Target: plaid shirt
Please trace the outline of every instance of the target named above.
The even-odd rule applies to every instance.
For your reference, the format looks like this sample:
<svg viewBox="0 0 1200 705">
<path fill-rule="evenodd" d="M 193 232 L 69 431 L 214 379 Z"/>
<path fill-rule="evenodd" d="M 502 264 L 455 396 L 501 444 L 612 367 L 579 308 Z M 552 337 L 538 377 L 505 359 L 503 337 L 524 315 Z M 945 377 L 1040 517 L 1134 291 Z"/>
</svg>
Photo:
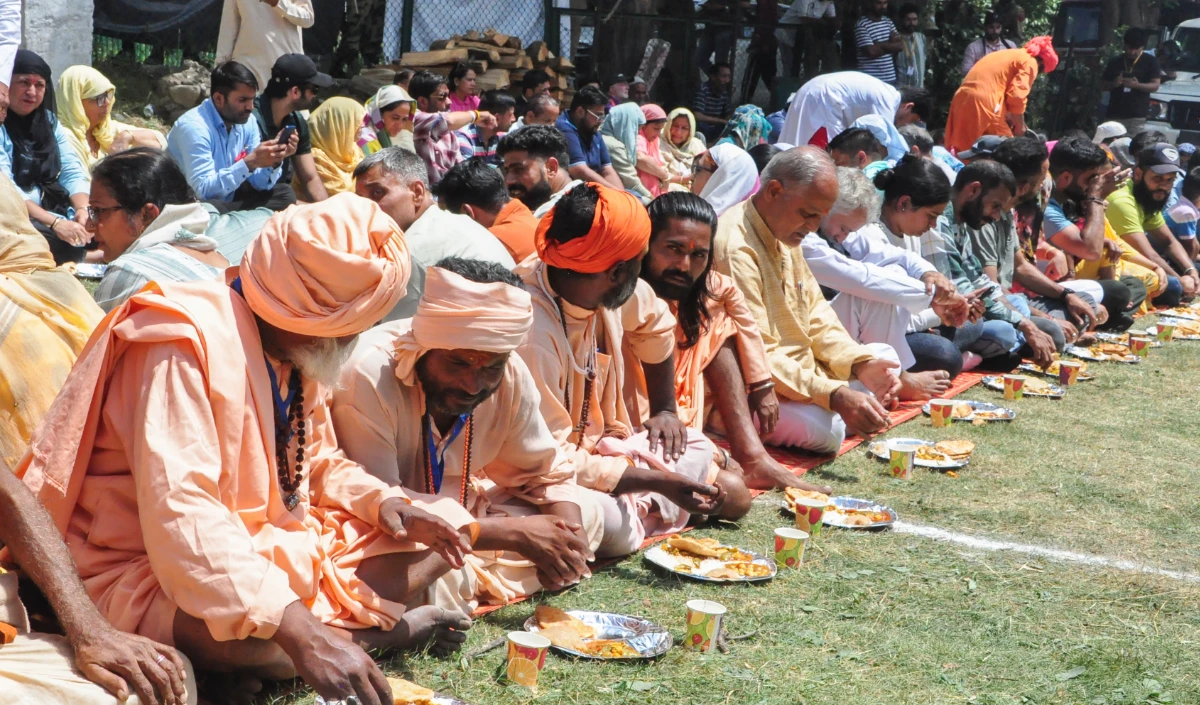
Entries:
<svg viewBox="0 0 1200 705">
<path fill-rule="evenodd" d="M 456 133 L 450 129 L 445 116 L 440 113 L 417 112 L 414 121 L 413 138 L 416 152 L 426 163 L 430 186 L 436 185 L 448 170 L 463 160 L 463 156 Z"/>
<path fill-rule="evenodd" d="M 457 131 L 459 148 L 464 160 L 474 157 L 481 157 L 489 166 L 499 166 L 502 160 L 495 154 L 498 143 L 505 133 L 495 133 L 490 140 L 484 141 L 475 124 L 469 124 Z"/>
<path fill-rule="evenodd" d="M 939 219 L 936 227 L 920 237 L 922 256 L 936 267 L 938 271 L 951 280 L 963 295 L 968 295 L 981 287 L 995 285 L 995 289 L 985 298 L 986 308 L 985 319 L 1002 320 L 1016 326 L 1024 320 L 1024 316 L 1004 303 L 1001 289 L 984 273 L 982 265 L 975 254 L 967 229 L 956 224 L 952 203 Z"/>
</svg>

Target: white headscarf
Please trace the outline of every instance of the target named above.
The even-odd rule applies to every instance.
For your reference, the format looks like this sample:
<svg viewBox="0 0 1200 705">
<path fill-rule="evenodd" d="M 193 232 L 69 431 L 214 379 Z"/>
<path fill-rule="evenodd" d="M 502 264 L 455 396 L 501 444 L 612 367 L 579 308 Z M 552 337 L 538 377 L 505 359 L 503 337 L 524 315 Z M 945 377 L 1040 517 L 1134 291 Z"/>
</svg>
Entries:
<svg viewBox="0 0 1200 705">
<path fill-rule="evenodd" d="M 717 144 L 708 151 L 717 167 L 700 194 L 714 209 L 719 217 L 731 207 L 745 200 L 755 193 L 759 187 L 759 178 L 755 162 L 746 151 L 730 143 Z"/>
</svg>

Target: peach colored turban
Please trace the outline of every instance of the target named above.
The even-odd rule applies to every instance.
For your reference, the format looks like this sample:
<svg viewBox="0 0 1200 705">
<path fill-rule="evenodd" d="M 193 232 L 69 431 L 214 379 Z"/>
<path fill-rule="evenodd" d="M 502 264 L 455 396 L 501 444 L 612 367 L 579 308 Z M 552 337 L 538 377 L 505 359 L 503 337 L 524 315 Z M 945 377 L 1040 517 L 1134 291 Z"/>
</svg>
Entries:
<svg viewBox="0 0 1200 705">
<path fill-rule="evenodd" d="M 562 243 L 546 239 L 546 235 L 559 206 L 555 207 L 541 219 L 535 237 L 535 245 L 540 259 L 548 265 L 585 274 L 593 274 L 606 271 L 616 264 L 638 258 L 648 245 L 652 226 L 646 209 L 632 194 L 597 184 L 586 184 L 576 188 L 594 188 L 600 193 L 591 230 L 584 236 Z"/>
<path fill-rule="evenodd" d="M 524 289 L 503 282 L 485 283 L 474 282 L 448 270 L 430 266 L 426 271 L 426 285 L 409 330 L 396 341 L 396 375 L 407 382 L 420 355 L 431 349 L 461 349 L 510 354 L 524 341 L 533 319 L 531 297 Z"/>
<path fill-rule="evenodd" d="M 1027 52 L 1036 59 L 1041 59 L 1044 72 L 1049 73 L 1055 70 L 1059 62 L 1059 58 L 1053 46 L 1052 38 L 1049 36 L 1040 36 L 1031 39 L 1025 46 Z"/>
<path fill-rule="evenodd" d="M 322 337 L 340 337 L 363 332 L 380 321 L 404 295 L 410 274 L 410 258 L 400 227 L 373 202 L 348 192 L 314 204 L 294 205 L 270 218 L 259 237 L 250 243 L 239 269 L 243 293 L 253 312 L 271 325 L 293 333 Z"/>
</svg>

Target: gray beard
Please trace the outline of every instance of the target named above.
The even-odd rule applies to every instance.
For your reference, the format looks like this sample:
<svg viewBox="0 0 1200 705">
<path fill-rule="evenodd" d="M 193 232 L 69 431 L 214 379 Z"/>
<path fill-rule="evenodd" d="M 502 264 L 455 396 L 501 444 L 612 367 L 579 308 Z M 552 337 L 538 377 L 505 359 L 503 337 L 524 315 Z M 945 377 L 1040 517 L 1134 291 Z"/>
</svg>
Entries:
<svg viewBox="0 0 1200 705">
<path fill-rule="evenodd" d="M 286 351 L 288 360 L 298 369 L 303 377 L 324 386 L 336 389 L 339 388 L 340 375 L 352 352 L 356 338 L 344 343 L 334 338 L 317 338 L 307 344 Z"/>
</svg>

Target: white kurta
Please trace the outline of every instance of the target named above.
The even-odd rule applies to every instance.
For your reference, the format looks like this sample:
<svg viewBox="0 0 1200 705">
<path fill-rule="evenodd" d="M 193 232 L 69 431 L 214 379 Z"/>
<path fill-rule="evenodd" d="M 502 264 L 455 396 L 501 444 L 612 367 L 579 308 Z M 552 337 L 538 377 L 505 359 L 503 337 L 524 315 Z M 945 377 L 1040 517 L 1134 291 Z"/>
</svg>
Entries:
<svg viewBox="0 0 1200 705">
<path fill-rule="evenodd" d="M 248 67 L 255 74 L 260 94 L 265 88 L 276 60 L 283 55 L 292 53 L 303 54 L 302 29 L 313 25 L 315 15 L 311 0 L 278 0 L 274 7 L 264 0 L 224 0 L 216 53 L 217 63 L 232 59 Z"/>
</svg>

